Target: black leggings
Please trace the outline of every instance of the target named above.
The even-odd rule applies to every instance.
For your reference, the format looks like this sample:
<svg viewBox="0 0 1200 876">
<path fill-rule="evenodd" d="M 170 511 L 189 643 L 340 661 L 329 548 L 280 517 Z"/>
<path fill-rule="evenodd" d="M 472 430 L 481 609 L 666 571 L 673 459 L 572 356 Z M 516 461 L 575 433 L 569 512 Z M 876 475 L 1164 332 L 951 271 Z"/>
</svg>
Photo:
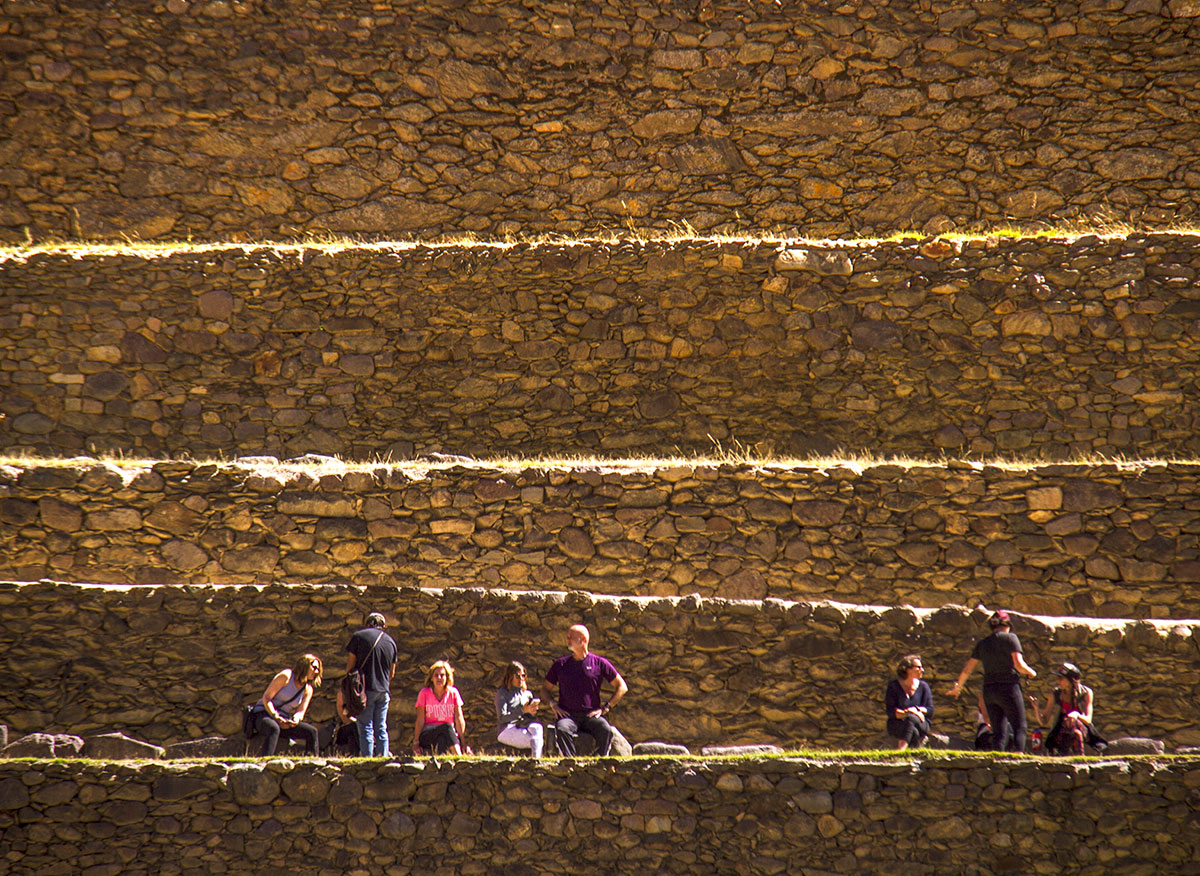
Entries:
<svg viewBox="0 0 1200 876">
<path fill-rule="evenodd" d="M 993 740 L 1002 745 L 1007 731 L 1011 727 L 1012 734 L 1006 750 L 1014 752 L 1024 752 L 1027 728 L 1025 707 L 1020 682 L 984 683 L 983 696 L 992 729 Z"/>
<path fill-rule="evenodd" d="M 887 718 L 887 732 L 890 737 L 907 742 L 909 746 L 916 746 L 929 735 L 931 728 L 928 721 L 910 714 L 901 719 L 891 717 Z"/>
<path fill-rule="evenodd" d="M 316 755 L 318 747 L 318 729 L 313 725 L 301 722 L 291 727 L 284 728 L 271 716 L 264 712 L 258 716 L 256 729 L 258 733 L 263 736 L 263 746 L 260 755 L 265 757 L 274 755 L 280 738 L 289 739 L 302 739 L 305 743 L 305 755 Z"/>
<path fill-rule="evenodd" d="M 426 724 L 419 735 L 418 744 L 425 751 L 436 754 L 452 751 L 454 747 L 461 743 L 453 725 L 449 723 L 438 723 L 436 724 Z"/>
</svg>

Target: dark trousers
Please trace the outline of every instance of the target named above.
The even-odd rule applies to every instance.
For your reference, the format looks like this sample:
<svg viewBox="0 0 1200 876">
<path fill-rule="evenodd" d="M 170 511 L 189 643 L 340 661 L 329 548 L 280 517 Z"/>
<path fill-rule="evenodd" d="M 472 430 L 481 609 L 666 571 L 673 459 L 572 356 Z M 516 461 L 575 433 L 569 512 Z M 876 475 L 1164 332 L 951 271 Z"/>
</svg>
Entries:
<svg viewBox="0 0 1200 876">
<path fill-rule="evenodd" d="M 612 745 L 613 733 L 611 725 L 602 717 L 590 717 L 585 713 L 573 713 L 569 717 L 558 719 L 555 724 L 558 751 L 561 756 L 572 757 L 576 755 L 576 738 L 580 732 L 593 736 L 596 744 L 595 756 L 608 756 Z"/>
<path fill-rule="evenodd" d="M 1024 753 L 1025 748 L 1027 727 L 1025 707 L 1020 682 L 984 683 L 983 690 L 983 697 L 991 725 L 993 738 L 998 745 L 1003 745 L 1008 731 L 1011 727 L 1011 738 L 1005 750 Z"/>
<path fill-rule="evenodd" d="M 418 743 L 422 750 L 428 752 L 436 754 L 452 751 L 455 746 L 461 744 L 454 726 L 450 723 L 438 723 L 436 724 L 426 724 L 419 735 Z"/>
<path fill-rule="evenodd" d="M 1008 741 L 1007 739 L 999 742 L 995 741 L 993 731 L 989 729 L 986 724 L 979 724 L 976 729 L 975 746 L 975 750 L 1001 750 Z"/>
<path fill-rule="evenodd" d="M 305 755 L 316 755 L 318 748 L 318 728 L 310 724 L 301 722 L 291 727 L 284 728 L 271 716 L 264 712 L 258 716 L 256 730 L 259 735 L 263 736 L 263 744 L 260 756 L 271 756 L 275 754 L 280 738 L 289 739 L 299 739 L 305 741 Z"/>
<path fill-rule="evenodd" d="M 916 746 L 929 735 L 931 728 L 928 720 L 911 715 L 906 715 L 902 720 L 891 716 L 887 720 L 887 732 L 890 737 L 907 742 L 909 746 Z"/>
</svg>

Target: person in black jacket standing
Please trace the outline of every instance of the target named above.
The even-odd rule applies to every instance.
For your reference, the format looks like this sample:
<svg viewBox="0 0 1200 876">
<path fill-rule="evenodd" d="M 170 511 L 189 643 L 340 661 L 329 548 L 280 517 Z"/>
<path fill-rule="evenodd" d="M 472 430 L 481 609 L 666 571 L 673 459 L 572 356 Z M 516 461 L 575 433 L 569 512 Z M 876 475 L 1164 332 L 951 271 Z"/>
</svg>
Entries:
<svg viewBox="0 0 1200 876">
<path fill-rule="evenodd" d="M 1008 611 L 998 610 L 989 617 L 992 633 L 978 642 L 955 683 L 948 693 L 956 698 L 961 694 L 964 682 L 981 662 L 984 670 L 983 698 L 992 727 L 993 739 L 1004 740 L 1010 726 L 1013 733 L 1007 747 L 1009 751 L 1024 752 L 1027 727 L 1024 702 L 1020 685 L 1020 675 L 1035 678 L 1037 674 L 1024 660 L 1021 645 L 1017 636 L 1011 632 L 1011 619 Z"/>
<path fill-rule="evenodd" d="M 387 728 L 387 714 L 390 701 L 390 683 L 394 673 L 398 651 L 396 643 L 385 631 L 385 618 L 381 613 L 373 612 L 366 617 L 366 627 L 355 632 L 346 646 L 347 658 L 346 672 L 357 669 L 363 674 L 367 697 L 365 710 L 357 718 L 360 757 L 386 757 L 390 755 Z"/>
</svg>

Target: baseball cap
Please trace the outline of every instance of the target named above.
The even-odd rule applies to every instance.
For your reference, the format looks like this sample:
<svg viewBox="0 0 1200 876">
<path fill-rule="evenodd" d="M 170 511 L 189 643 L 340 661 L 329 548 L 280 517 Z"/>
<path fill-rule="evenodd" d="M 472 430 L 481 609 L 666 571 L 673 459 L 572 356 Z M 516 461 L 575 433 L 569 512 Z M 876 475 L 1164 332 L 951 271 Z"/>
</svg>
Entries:
<svg viewBox="0 0 1200 876">
<path fill-rule="evenodd" d="M 1082 675 L 1081 671 L 1075 664 L 1068 662 L 1063 662 L 1059 667 L 1054 670 L 1055 674 L 1064 677 L 1076 680 L 1080 680 Z"/>
</svg>

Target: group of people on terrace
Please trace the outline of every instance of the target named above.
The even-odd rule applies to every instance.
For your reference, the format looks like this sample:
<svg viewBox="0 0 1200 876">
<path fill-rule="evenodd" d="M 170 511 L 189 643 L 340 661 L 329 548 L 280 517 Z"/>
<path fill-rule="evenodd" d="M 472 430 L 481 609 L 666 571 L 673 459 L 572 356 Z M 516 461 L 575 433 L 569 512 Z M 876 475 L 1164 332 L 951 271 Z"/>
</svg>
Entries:
<svg viewBox="0 0 1200 876">
<path fill-rule="evenodd" d="M 390 756 L 387 716 L 398 654 L 397 642 L 387 633 L 384 615 L 374 611 L 367 616 L 365 626 L 351 636 L 345 648 L 347 677 L 356 672 L 361 680 L 361 700 L 341 684 L 336 696 L 336 717 L 326 732 L 305 719 L 315 691 L 323 681 L 323 663 L 316 654 L 304 653 L 293 667 L 278 670 L 258 701 L 248 707 L 243 726 L 248 737 L 261 737 L 261 756 L 274 755 L 280 739 L 302 740 L 307 754 L 315 754 L 332 744 L 354 747 L 362 757 Z M 611 661 L 589 650 L 590 634 L 585 625 L 572 625 L 566 634 L 569 653 L 553 661 L 543 681 L 542 692 L 551 705 L 558 753 L 573 757 L 580 732 L 593 737 L 596 755 L 609 755 L 614 732 L 606 717 L 627 692 L 628 686 Z M 430 666 L 416 700 L 412 744 L 414 754 L 471 753 L 465 742 L 466 727 L 462 697 L 454 683 L 454 670 L 448 661 L 438 660 Z M 542 700 L 528 688 L 526 666 L 515 660 L 508 664 L 494 698 L 497 719 L 496 738 L 502 744 L 542 757 L 547 733 L 537 717 Z M 605 682 L 613 689 L 607 701 L 602 695 Z"/>
<path fill-rule="evenodd" d="M 1023 752 L 1026 746 L 1027 718 L 1020 677 L 1036 678 L 1037 672 L 1025 662 L 1020 640 L 1013 632 L 1010 613 L 999 609 L 989 617 L 990 635 L 978 641 L 948 695 L 957 698 L 976 667 L 983 667 L 983 684 L 978 696 L 976 749 Z M 1041 706 L 1033 695 L 1027 698 L 1039 725 L 1054 718 L 1053 726 L 1043 745 L 1033 747 L 1051 754 L 1083 755 L 1085 744 L 1102 751 L 1106 744 L 1093 724 L 1094 692 L 1082 683 L 1082 671 L 1073 663 L 1063 662 L 1054 671 L 1058 681 Z M 899 660 L 896 679 L 888 683 L 884 699 L 888 735 L 895 740 L 897 749 L 922 744 L 932 732 L 933 698 L 929 684 L 922 679 L 925 670 L 920 655 L 910 653 Z"/>
<path fill-rule="evenodd" d="M 354 748 L 360 756 L 390 756 L 387 716 L 398 653 L 396 642 L 386 631 L 384 615 L 373 611 L 346 644 L 346 674 L 359 673 L 362 688 L 356 696 L 340 685 L 336 699 L 336 717 L 322 739 L 322 729 L 304 719 L 314 694 L 324 675 L 319 656 L 306 652 L 294 666 L 277 672 L 258 701 L 248 708 L 244 725 L 248 736 L 262 736 L 261 755 L 274 755 L 280 739 L 300 739 L 309 755 L 335 744 Z M 542 682 L 542 693 L 550 702 L 558 753 L 573 757 L 580 732 L 593 737 L 597 755 L 609 754 L 614 732 L 606 716 L 625 695 L 629 687 L 611 661 L 590 651 L 589 629 L 577 623 L 566 632 L 569 653 L 553 661 Z M 1027 715 L 1019 679 L 1038 675 L 1026 662 L 1008 612 L 1001 610 L 990 615 L 991 634 L 978 641 L 948 695 L 957 698 L 976 667 L 983 666 L 983 685 L 978 697 L 976 748 L 1022 752 L 1026 747 Z M 447 660 L 434 661 L 417 696 L 411 744 L 414 754 L 468 753 L 463 698 L 454 682 L 454 669 Z M 1038 723 L 1055 719 L 1043 749 L 1050 754 L 1082 754 L 1086 744 L 1102 751 L 1105 744 L 1093 724 L 1094 693 L 1081 682 L 1082 672 L 1071 662 L 1056 667 L 1057 683 L 1041 705 L 1033 695 L 1027 698 Z M 885 692 L 886 729 L 899 750 L 923 744 L 932 732 L 933 698 L 920 654 L 902 656 Z M 520 661 L 509 662 L 494 696 L 497 742 L 542 757 L 548 732 L 538 718 L 542 700 L 529 688 L 527 670 Z M 606 682 L 613 690 L 606 701 L 601 693 Z"/>
</svg>

